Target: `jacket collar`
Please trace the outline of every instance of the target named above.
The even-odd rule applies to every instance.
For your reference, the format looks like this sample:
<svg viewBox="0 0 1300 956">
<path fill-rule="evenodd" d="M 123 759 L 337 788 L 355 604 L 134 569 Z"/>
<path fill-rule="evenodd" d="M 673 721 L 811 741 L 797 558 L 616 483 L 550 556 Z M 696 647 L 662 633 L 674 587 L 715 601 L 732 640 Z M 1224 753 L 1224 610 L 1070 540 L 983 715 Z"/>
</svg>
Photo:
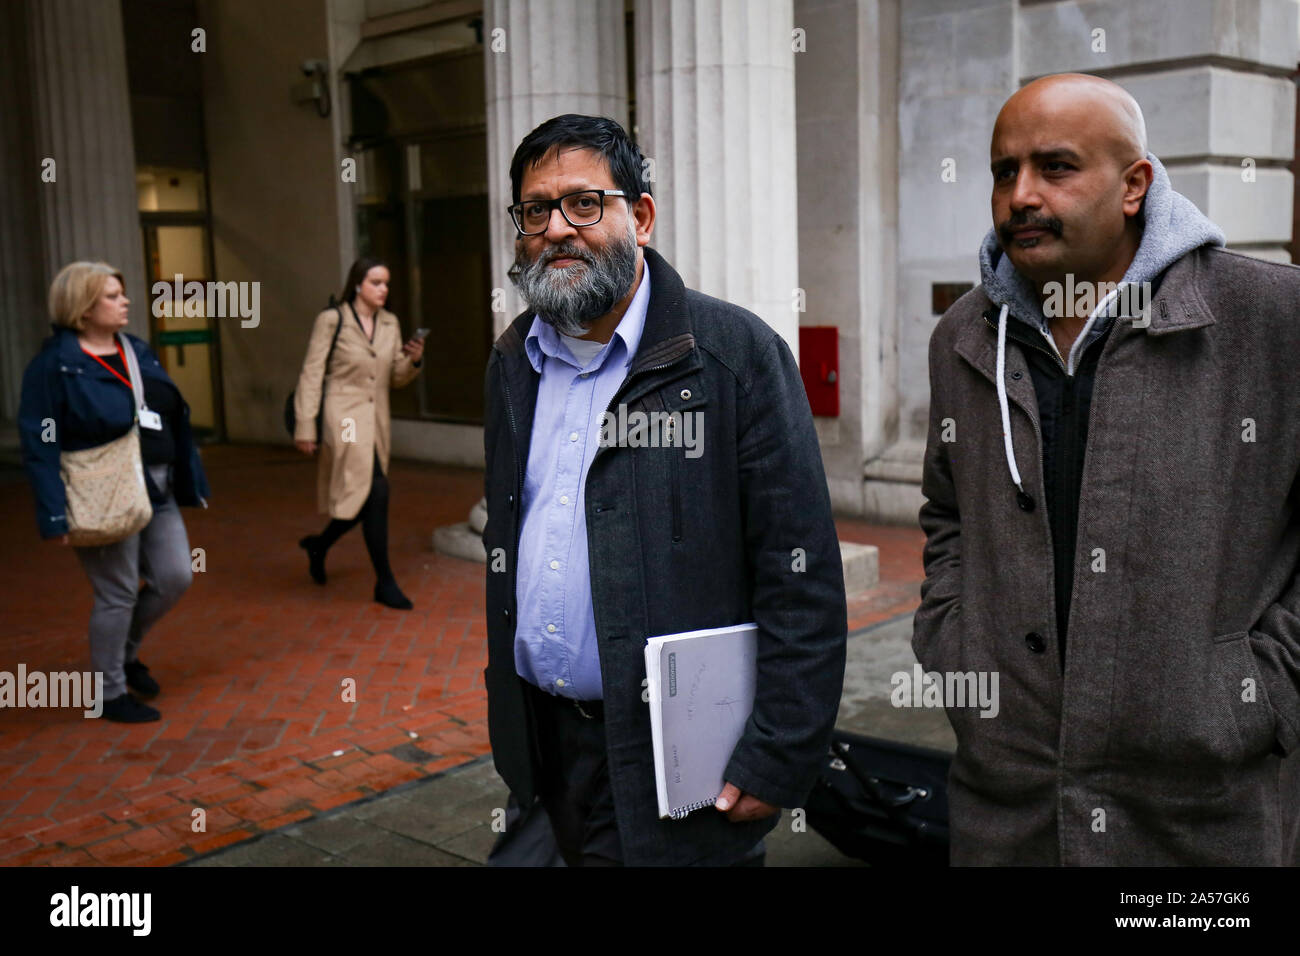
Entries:
<svg viewBox="0 0 1300 956">
<path fill-rule="evenodd" d="M 1120 327 L 1112 330 L 1112 340 L 1127 335 L 1145 334 L 1159 336 L 1210 326 L 1215 321 L 1200 292 L 1199 286 L 1208 268 L 1207 258 L 1215 253 L 1203 246 L 1185 255 L 1168 268 L 1152 301 L 1148 327 L 1142 328 L 1125 319 L 1118 319 Z M 996 306 L 980 288 L 980 312 L 956 334 L 953 349 L 992 382 L 996 382 L 996 320 L 986 320 L 985 313 Z M 1009 374 L 1008 395 L 1028 410 L 1036 405 L 1031 383 L 1025 374 L 1019 379 Z M 1008 373 L 1025 370 L 1027 365 L 1017 350 L 1007 350 L 1006 365 Z"/>
<path fill-rule="evenodd" d="M 86 362 L 97 367 L 98 365 L 83 349 L 75 331 L 68 327 L 52 325 L 53 333 L 53 340 L 52 347 L 56 349 L 59 359 L 64 362 Z M 133 336 L 125 332 L 119 333 L 127 344 L 133 344 Z"/>
<path fill-rule="evenodd" d="M 356 328 L 360 329 L 360 320 L 351 303 L 345 301 L 336 305 L 342 318 Z M 382 306 L 374 315 L 376 329 L 383 324 L 394 323 L 398 321 L 395 315 Z"/>
</svg>

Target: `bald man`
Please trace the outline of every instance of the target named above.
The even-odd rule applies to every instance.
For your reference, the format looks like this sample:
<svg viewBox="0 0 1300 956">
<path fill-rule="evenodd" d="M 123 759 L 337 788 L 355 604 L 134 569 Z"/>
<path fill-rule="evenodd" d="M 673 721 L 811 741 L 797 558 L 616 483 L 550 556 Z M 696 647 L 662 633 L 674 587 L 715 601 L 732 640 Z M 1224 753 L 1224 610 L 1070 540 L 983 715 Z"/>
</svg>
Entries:
<svg viewBox="0 0 1300 956">
<path fill-rule="evenodd" d="M 944 700 L 958 743 L 949 784 L 953 864 L 1294 864 L 1300 861 L 1300 510 L 1300 270 L 1227 252 L 1222 232 L 1173 189 L 1160 161 L 1148 151 L 1141 108 L 1121 87 L 1096 77 L 1069 74 L 1042 78 L 1016 92 L 998 113 L 991 144 L 993 226 L 979 250 L 982 285 L 961 298 L 940 320 L 930 340 L 931 411 L 923 478 L 926 576 L 912 644 L 921 665 L 951 686 L 950 674 L 998 673 L 1001 700 L 987 719 L 973 701 Z"/>
</svg>

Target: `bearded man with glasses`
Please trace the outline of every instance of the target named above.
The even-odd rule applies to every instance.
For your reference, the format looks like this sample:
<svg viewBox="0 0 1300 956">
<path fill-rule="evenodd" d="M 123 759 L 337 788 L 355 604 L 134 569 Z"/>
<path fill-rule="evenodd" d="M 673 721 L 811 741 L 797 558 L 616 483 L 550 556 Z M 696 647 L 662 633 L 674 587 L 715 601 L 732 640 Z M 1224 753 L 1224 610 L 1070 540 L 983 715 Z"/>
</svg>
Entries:
<svg viewBox="0 0 1300 956">
<path fill-rule="evenodd" d="M 523 138 L 511 163 L 516 260 L 509 274 L 528 306 L 494 343 L 485 378 L 485 458 L 489 725 L 495 765 L 521 807 L 543 806 L 568 865 L 763 865 L 764 835 L 776 825 L 781 807 L 799 807 L 811 789 L 834 722 L 842 686 L 847 622 L 841 558 L 813 419 L 793 355 L 778 333 L 746 310 L 686 288 L 677 272 L 649 246 L 657 215 L 640 150 L 613 119 L 567 114 L 547 121 Z M 677 821 L 658 818 L 649 711 L 643 697 L 645 641 L 649 636 L 752 622 L 759 628 L 754 709 L 726 767 L 718 801 Z M 651 435 L 611 437 L 605 417 L 637 413 L 669 425 Z"/>
</svg>

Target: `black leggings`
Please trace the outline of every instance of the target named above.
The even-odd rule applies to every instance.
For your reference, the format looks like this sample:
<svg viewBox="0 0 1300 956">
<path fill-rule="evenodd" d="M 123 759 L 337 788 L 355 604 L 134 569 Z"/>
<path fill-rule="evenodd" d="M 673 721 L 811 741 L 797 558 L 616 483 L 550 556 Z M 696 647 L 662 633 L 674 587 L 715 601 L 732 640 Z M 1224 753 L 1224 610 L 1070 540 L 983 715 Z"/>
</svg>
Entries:
<svg viewBox="0 0 1300 956">
<path fill-rule="evenodd" d="M 389 493 L 389 484 L 382 471 L 376 451 L 373 461 L 372 483 L 368 497 L 355 518 L 345 520 L 333 518 L 319 536 L 318 547 L 324 552 L 344 534 L 356 525 L 361 524 L 366 547 L 379 582 L 392 582 L 394 578 L 388 559 L 387 528 Z"/>
</svg>

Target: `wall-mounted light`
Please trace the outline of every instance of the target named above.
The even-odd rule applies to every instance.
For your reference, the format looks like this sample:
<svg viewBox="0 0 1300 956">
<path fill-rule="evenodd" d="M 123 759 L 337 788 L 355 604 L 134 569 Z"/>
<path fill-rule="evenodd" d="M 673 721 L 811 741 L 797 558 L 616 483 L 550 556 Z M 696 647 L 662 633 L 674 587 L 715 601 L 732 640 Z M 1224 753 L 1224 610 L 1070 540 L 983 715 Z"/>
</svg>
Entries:
<svg viewBox="0 0 1300 956">
<path fill-rule="evenodd" d="M 328 67 L 325 61 L 317 59 L 304 60 L 301 66 L 302 72 L 307 79 L 293 84 L 290 91 L 293 102 L 298 103 L 315 102 L 318 115 L 323 118 L 330 116 L 331 104 L 328 77 Z"/>
</svg>

